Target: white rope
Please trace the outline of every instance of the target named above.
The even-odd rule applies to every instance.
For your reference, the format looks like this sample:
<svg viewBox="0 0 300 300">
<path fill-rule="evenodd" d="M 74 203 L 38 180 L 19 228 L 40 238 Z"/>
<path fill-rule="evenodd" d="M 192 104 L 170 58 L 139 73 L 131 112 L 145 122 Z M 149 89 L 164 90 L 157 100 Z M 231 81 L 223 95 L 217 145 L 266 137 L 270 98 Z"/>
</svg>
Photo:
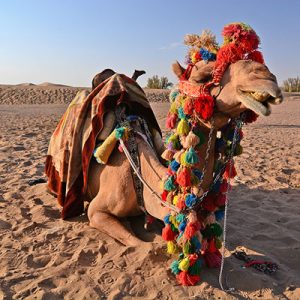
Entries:
<svg viewBox="0 0 300 300">
<path fill-rule="evenodd" d="M 228 196 L 230 188 L 230 179 L 232 171 L 233 163 L 233 156 L 236 144 L 238 130 L 241 123 L 240 124 L 236 124 L 236 126 L 234 132 L 230 156 L 229 165 L 228 179 L 227 183 L 226 196 L 225 206 L 224 215 L 224 221 L 223 236 L 223 240 L 222 242 L 223 246 L 221 255 L 222 255 L 220 270 L 219 275 L 219 284 L 221 288 L 224 292 L 233 292 L 235 289 L 229 286 L 226 290 L 223 286 L 222 279 L 225 260 L 226 236 L 227 238 L 227 220 L 228 208 L 229 198 Z"/>
<path fill-rule="evenodd" d="M 157 194 L 144 179 L 141 174 L 138 167 L 137 167 L 132 159 L 130 154 L 122 139 L 119 139 L 119 141 L 121 145 L 125 155 L 134 171 L 142 183 L 146 186 L 153 196 L 155 196 L 160 203 L 164 206 L 165 206 L 178 213 L 179 213 L 179 208 L 167 202 L 161 200 L 161 199 L 160 195 Z"/>
</svg>

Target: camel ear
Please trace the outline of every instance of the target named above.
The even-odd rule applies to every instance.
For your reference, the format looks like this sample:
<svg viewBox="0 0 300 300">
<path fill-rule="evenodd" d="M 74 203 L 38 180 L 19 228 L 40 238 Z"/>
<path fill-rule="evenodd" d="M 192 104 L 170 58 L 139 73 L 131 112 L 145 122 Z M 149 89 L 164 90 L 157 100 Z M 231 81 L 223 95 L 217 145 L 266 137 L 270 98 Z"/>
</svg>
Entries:
<svg viewBox="0 0 300 300">
<path fill-rule="evenodd" d="M 173 64 L 172 65 L 172 69 L 175 75 L 180 79 L 183 74 L 186 70 L 182 67 L 178 61 L 177 61 Z"/>
</svg>

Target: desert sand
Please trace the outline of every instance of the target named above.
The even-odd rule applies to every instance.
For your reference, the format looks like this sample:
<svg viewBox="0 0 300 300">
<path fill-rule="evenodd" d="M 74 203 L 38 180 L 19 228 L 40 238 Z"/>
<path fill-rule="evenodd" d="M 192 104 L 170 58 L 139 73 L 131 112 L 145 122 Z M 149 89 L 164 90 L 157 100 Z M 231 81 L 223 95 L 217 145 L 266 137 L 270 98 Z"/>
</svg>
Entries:
<svg viewBox="0 0 300 300">
<path fill-rule="evenodd" d="M 243 154 L 236 159 L 238 177 L 233 183 L 233 189 L 229 196 L 230 205 L 228 215 L 228 234 L 223 284 L 236 290 L 231 294 L 221 291 L 218 282 L 218 270 L 203 268 L 202 283 L 194 287 L 181 287 L 167 268 L 172 260 L 165 250 L 166 246 L 158 231 L 146 234 L 143 229 L 143 217 L 123 221 L 132 225 L 138 236 L 149 242 L 147 247 L 136 248 L 123 246 L 111 238 L 89 227 L 86 215 L 65 221 L 60 218 L 60 209 L 54 197 L 47 193 L 45 183 L 29 186 L 29 180 L 43 178 L 44 162 L 50 137 L 69 102 L 78 89 L 61 86 L 53 87 L 50 83 L 39 86 L 25 84 L 16 86 L 0 86 L 0 234 L 1 238 L 0 255 L 0 299 L 300 299 L 300 168 L 300 96 L 289 94 L 282 105 L 273 108 L 273 114 L 266 118 L 260 117 L 256 123 L 244 127 Z M 243 262 L 233 257 L 232 252 L 241 248 L 254 258 L 273 261 L 280 266 L 275 275 L 266 275 L 252 268 L 243 268 Z M 159 102 L 158 98 L 152 105 L 160 124 L 163 129 L 168 104 Z"/>
</svg>

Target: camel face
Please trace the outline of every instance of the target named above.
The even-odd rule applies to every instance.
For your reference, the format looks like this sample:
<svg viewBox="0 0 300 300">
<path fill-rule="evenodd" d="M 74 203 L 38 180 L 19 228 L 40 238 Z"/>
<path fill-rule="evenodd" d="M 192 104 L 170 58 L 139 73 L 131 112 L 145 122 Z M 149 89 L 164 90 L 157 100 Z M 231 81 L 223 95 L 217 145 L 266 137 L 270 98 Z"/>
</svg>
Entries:
<svg viewBox="0 0 300 300">
<path fill-rule="evenodd" d="M 241 60 L 230 65 L 225 72 L 220 84 L 223 88 L 217 98 L 217 104 L 218 110 L 227 113 L 232 117 L 236 116 L 247 109 L 253 110 L 256 114 L 266 116 L 270 115 L 271 111 L 270 104 L 279 104 L 283 101 L 283 97 L 275 76 L 273 75 L 265 65 L 249 60 Z"/>
<path fill-rule="evenodd" d="M 220 83 L 220 86 L 212 87 L 211 91 L 212 95 L 216 96 L 217 111 L 224 113 L 230 117 L 237 117 L 245 110 L 250 109 L 259 115 L 268 116 L 271 112 L 270 104 L 279 104 L 283 101 L 283 97 L 275 76 L 270 72 L 266 66 L 257 62 L 250 60 L 241 60 L 230 65 L 225 72 Z M 200 61 L 193 66 L 189 75 L 188 81 L 194 85 L 199 85 L 207 83 L 212 80 L 215 62 L 210 62 Z M 178 62 L 173 65 L 173 71 L 180 79 L 185 70 Z"/>
</svg>

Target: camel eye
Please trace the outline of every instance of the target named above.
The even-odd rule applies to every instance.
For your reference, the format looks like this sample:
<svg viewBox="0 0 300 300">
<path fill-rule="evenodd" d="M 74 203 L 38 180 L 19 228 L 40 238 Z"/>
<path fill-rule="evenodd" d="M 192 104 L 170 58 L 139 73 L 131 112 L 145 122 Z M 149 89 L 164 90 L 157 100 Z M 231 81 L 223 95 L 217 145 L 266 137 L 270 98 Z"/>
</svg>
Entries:
<svg viewBox="0 0 300 300">
<path fill-rule="evenodd" d="M 201 73 L 196 77 L 192 79 L 194 80 L 194 81 L 199 84 L 204 83 L 206 83 L 212 79 L 212 74 L 209 72 L 203 73 L 205 72 Z"/>
</svg>

